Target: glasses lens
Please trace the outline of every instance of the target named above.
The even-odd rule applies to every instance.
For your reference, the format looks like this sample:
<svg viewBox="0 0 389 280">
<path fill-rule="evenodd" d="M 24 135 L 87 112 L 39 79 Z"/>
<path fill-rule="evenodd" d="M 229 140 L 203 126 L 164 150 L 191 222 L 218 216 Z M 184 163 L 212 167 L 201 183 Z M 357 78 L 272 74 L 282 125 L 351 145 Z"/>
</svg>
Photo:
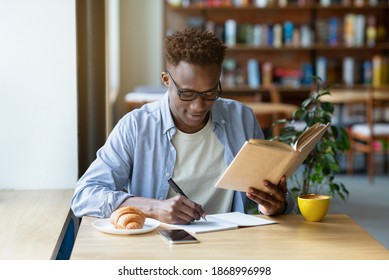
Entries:
<svg viewBox="0 0 389 280">
<path fill-rule="evenodd" d="M 210 101 L 215 100 L 219 97 L 220 93 L 219 91 L 214 91 L 216 92 L 207 92 L 203 93 L 202 97 L 204 100 L 208 100 Z"/>
<path fill-rule="evenodd" d="M 197 95 L 197 93 L 196 92 L 188 91 L 181 91 L 179 95 L 179 98 L 180 96 L 181 100 L 186 101 L 190 101 L 194 99 Z"/>
</svg>

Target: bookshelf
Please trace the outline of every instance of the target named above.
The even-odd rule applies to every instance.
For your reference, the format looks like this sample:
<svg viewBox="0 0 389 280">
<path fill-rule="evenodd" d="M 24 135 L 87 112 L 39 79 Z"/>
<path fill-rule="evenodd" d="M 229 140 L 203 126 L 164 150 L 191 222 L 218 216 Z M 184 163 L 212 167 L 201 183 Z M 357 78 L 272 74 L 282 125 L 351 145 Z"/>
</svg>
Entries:
<svg viewBox="0 0 389 280">
<path fill-rule="evenodd" d="M 389 51 L 389 0 L 166 0 L 164 7 L 164 33 L 168 34 L 188 26 L 200 26 L 216 33 L 228 46 L 226 57 L 223 67 L 222 82 L 225 95 L 238 99 L 250 99 L 267 98 L 268 84 L 275 84 L 282 96 L 283 101 L 297 103 L 308 94 L 311 84 L 310 74 L 319 76 L 326 82 L 341 88 L 388 87 L 389 81 L 388 65 Z M 259 72 L 259 77 L 251 77 Z"/>
</svg>

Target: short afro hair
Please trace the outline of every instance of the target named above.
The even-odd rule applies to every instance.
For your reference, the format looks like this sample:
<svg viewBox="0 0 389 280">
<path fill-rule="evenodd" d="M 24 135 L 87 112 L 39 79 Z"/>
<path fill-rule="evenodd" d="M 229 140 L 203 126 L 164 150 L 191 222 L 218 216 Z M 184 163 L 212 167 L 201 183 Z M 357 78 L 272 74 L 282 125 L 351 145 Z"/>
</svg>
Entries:
<svg viewBox="0 0 389 280">
<path fill-rule="evenodd" d="M 226 47 L 222 41 L 214 34 L 201 28 L 187 28 L 170 35 L 166 35 L 165 40 L 164 55 L 167 63 L 176 66 L 182 61 L 192 64 L 199 65 L 205 65 L 216 64 L 221 67 L 225 55 Z"/>
</svg>

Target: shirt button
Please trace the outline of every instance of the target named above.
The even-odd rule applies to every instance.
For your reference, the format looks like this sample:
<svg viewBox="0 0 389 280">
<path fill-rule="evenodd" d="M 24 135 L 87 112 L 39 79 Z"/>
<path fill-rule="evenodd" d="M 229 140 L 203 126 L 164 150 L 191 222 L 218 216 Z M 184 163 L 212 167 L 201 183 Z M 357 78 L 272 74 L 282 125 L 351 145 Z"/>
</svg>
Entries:
<svg viewBox="0 0 389 280">
<path fill-rule="evenodd" d="M 165 174 L 167 178 L 168 177 L 170 176 L 170 173 L 167 173 Z"/>
<path fill-rule="evenodd" d="M 173 147 L 171 147 L 170 150 L 173 151 L 176 149 Z"/>
</svg>

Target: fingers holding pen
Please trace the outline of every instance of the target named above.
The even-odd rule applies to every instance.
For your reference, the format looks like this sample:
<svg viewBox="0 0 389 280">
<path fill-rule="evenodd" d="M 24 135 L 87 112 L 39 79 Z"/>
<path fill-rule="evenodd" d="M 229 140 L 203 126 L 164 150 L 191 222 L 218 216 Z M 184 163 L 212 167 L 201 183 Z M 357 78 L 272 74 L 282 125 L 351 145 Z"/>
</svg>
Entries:
<svg viewBox="0 0 389 280">
<path fill-rule="evenodd" d="M 200 219 L 204 215 L 205 217 L 205 212 L 200 205 L 192 201 L 186 197 L 181 195 L 179 195 L 163 201 L 159 201 L 164 205 L 160 208 L 164 209 L 163 217 L 164 215 L 163 220 L 168 223 L 177 224 L 187 224 Z"/>
<path fill-rule="evenodd" d="M 198 204 L 189 199 L 188 197 L 182 190 L 175 181 L 171 178 L 168 181 L 168 182 L 170 186 L 176 193 L 180 195 L 180 197 L 183 197 L 183 201 L 187 207 L 188 208 L 183 208 L 183 212 L 187 214 L 187 215 L 191 217 L 195 217 L 195 220 L 197 220 L 201 218 L 201 217 L 205 219 L 206 214 L 201 205 Z"/>
</svg>

